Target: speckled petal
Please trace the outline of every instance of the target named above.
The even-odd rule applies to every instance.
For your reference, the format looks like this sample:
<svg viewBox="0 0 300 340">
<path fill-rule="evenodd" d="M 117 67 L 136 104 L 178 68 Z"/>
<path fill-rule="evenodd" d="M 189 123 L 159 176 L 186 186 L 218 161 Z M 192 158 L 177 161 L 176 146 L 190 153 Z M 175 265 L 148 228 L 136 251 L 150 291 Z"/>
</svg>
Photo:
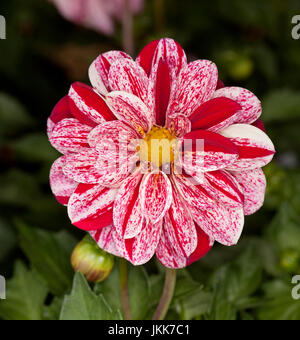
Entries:
<svg viewBox="0 0 300 340">
<path fill-rule="evenodd" d="M 79 184 L 76 190 L 70 198 L 68 206 L 68 214 L 72 224 L 81 229 L 86 230 L 98 230 L 113 224 L 113 204 L 117 191 L 116 189 L 112 189 L 106 188 L 100 185 L 93 185 Z"/>
<path fill-rule="evenodd" d="M 69 178 L 63 173 L 63 169 L 65 162 L 66 157 L 62 156 L 55 161 L 52 166 L 50 172 L 50 183 L 51 189 L 55 197 L 59 203 L 63 205 L 67 205 L 70 197 L 73 193 L 78 185 L 78 183 L 73 180 Z"/>
<path fill-rule="evenodd" d="M 77 119 L 73 118 L 68 118 L 61 121 L 56 125 L 51 134 L 50 139 L 51 144 L 55 148 L 60 152 L 64 154 L 75 152 L 81 152 L 89 149 L 89 146 L 87 138 L 92 128 L 86 125 L 81 124 Z"/>
<path fill-rule="evenodd" d="M 73 115 L 78 119 L 83 122 L 87 125 L 94 127 L 104 122 L 114 120 L 116 119 L 114 115 L 108 106 L 104 98 L 97 93 L 94 89 L 86 85 L 79 82 L 75 82 L 71 87 L 69 92 L 69 96 L 70 108 Z"/>
<path fill-rule="evenodd" d="M 170 113 L 175 112 L 181 113 L 188 117 L 202 104 L 212 98 L 216 88 L 218 79 L 218 71 L 216 65 L 210 61 L 206 60 L 198 60 L 187 65 L 180 73 L 178 84 L 178 91 L 171 106 Z"/>
<path fill-rule="evenodd" d="M 216 204 L 214 208 L 203 211 L 190 207 L 193 217 L 195 221 L 201 228 L 201 229 L 213 239 L 222 244 L 227 246 L 231 246 L 237 244 L 242 232 L 244 224 L 244 213 L 243 208 L 235 209 L 228 208 L 223 205 L 218 205 Z"/>
<path fill-rule="evenodd" d="M 233 100 L 239 104 L 243 108 L 236 116 L 234 123 L 239 123 L 250 124 L 256 121 L 260 116 L 262 112 L 261 103 L 259 99 L 251 92 L 249 90 L 238 87 L 227 87 L 220 89 L 215 92 L 213 97 L 216 98 L 221 97 L 225 97 Z"/>
<path fill-rule="evenodd" d="M 119 251 L 116 246 L 114 239 L 114 235 L 116 232 L 112 225 L 98 230 L 88 232 L 90 233 L 90 234 L 94 239 L 97 243 L 100 248 L 107 252 L 116 256 L 121 257 L 121 255 Z"/>
<path fill-rule="evenodd" d="M 136 96 L 132 94 L 124 92 L 116 91 L 108 94 L 107 99 L 110 106 L 114 111 L 117 118 L 120 120 L 133 127 L 134 130 L 142 137 L 149 131 L 152 126 L 153 119 L 152 115 L 145 104 Z"/>
<path fill-rule="evenodd" d="M 249 215 L 253 214 L 259 210 L 263 205 L 265 196 L 266 184 L 266 178 L 262 169 L 255 169 L 257 170 L 238 172 L 232 172 L 232 174 L 236 179 L 240 185 L 243 191 L 245 199 L 244 200 L 244 211 L 245 215 Z"/>
<path fill-rule="evenodd" d="M 145 177 L 140 188 L 140 194 L 141 208 L 146 218 L 150 220 L 154 224 L 161 220 L 169 209 L 172 202 L 172 187 L 167 175 L 160 171 L 158 173 L 154 172 L 147 175 Z"/>
<path fill-rule="evenodd" d="M 136 96 L 146 103 L 147 99 L 148 87 L 149 80 L 144 70 L 138 65 L 134 61 L 126 59 L 120 59 L 111 66 L 109 74 L 109 78 L 110 88 L 114 91 L 120 91 L 132 94 Z"/>
<path fill-rule="evenodd" d="M 220 134 L 231 140 L 230 141 L 238 148 L 239 158 L 232 164 L 227 167 L 228 170 L 237 171 L 253 170 L 264 166 L 269 163 L 273 159 L 275 152 L 275 148 L 272 142 L 268 136 L 261 130 L 251 125 L 245 124 L 235 124 L 226 129 L 221 131 Z"/>
<path fill-rule="evenodd" d="M 131 57 L 125 53 L 121 51 L 112 51 L 102 54 L 98 57 L 96 59 L 91 65 L 89 69 L 89 75 L 90 81 L 94 88 L 101 93 L 105 95 L 111 91 L 108 75 L 112 64 L 121 59 L 126 59 L 131 60 Z"/>
</svg>

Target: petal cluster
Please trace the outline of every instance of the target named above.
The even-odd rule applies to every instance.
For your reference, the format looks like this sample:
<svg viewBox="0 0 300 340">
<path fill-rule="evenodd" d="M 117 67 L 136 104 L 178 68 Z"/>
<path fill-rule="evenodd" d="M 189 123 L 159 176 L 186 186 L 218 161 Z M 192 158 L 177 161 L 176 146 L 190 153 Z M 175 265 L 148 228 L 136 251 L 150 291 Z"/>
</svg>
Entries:
<svg viewBox="0 0 300 340">
<path fill-rule="evenodd" d="M 275 152 L 274 145 L 265 132 L 260 117 L 262 111 L 259 99 L 248 90 L 237 87 L 225 87 L 219 79 L 216 64 L 207 60 L 200 60 L 188 63 L 184 50 L 173 39 L 162 39 L 151 43 L 142 50 L 136 61 L 123 52 L 113 51 L 100 55 L 88 69 L 92 87 L 79 83 L 72 84 L 68 95 L 57 104 L 48 120 L 48 133 L 51 144 L 64 155 L 53 164 L 50 175 L 51 188 L 58 201 L 68 207 L 68 213 L 73 225 L 90 233 L 101 248 L 115 255 L 123 257 L 135 265 L 145 264 L 155 255 L 164 266 L 172 268 L 184 268 L 207 254 L 215 241 L 227 246 L 236 245 L 241 235 L 244 224 L 244 216 L 255 213 L 263 205 L 266 185 L 266 179 L 261 168 L 271 161 Z M 176 141 L 174 148 L 174 160 L 168 165 L 153 166 L 153 161 L 146 162 L 139 157 L 138 140 L 149 140 L 154 128 L 162 131 L 162 135 L 171 135 Z"/>
</svg>

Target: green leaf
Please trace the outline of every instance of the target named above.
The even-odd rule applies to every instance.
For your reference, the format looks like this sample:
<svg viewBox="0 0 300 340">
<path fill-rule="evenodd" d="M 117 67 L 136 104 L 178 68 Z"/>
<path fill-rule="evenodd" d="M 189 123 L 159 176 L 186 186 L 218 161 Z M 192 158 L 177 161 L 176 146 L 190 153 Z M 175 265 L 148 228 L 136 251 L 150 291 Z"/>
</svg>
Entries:
<svg viewBox="0 0 300 340">
<path fill-rule="evenodd" d="M 20 246 L 34 267 L 45 281 L 46 281 L 52 293 L 56 295 L 61 295 L 70 290 L 72 284 L 73 270 L 70 264 L 70 259 L 71 253 L 76 243 L 75 239 L 67 232 L 63 231 L 55 233 L 29 227 L 18 221 L 17 226 L 19 232 Z"/>
<path fill-rule="evenodd" d="M 7 282 L 6 300 L 0 300 L 0 315 L 3 319 L 10 320 L 42 320 L 42 315 L 43 305 L 48 292 L 47 286 L 45 283 L 35 271 L 29 270 L 20 262 L 16 262 L 13 278 Z"/>
<path fill-rule="evenodd" d="M 150 285 L 147 273 L 143 266 L 135 267 L 130 265 L 129 270 L 129 276 L 128 281 L 130 302 L 131 310 L 133 319 L 138 320 L 142 320 L 145 316 L 150 303 L 151 296 L 150 291 Z"/>
<path fill-rule="evenodd" d="M 262 267 L 258 256 L 257 249 L 254 245 L 251 245 L 241 254 L 237 260 L 222 267 L 215 272 L 212 278 L 212 286 L 216 289 L 221 285 L 228 302 L 229 302 L 234 304 L 243 298 L 249 296 L 256 291 L 260 284 L 262 277 Z"/>
<path fill-rule="evenodd" d="M 60 320 L 118 320 L 121 318 L 119 312 L 113 311 L 106 301 L 102 295 L 97 296 L 91 289 L 88 284 L 84 277 L 81 273 L 76 273 L 74 277 L 74 281 L 72 290 L 71 294 L 65 297 L 61 311 Z"/>
<path fill-rule="evenodd" d="M 262 117 L 265 123 L 274 122 L 283 122 L 298 119 L 300 119 L 300 93 L 292 90 L 285 89 L 283 90 L 279 90 L 271 93 L 264 99 L 263 104 L 263 115 Z"/>
<path fill-rule="evenodd" d="M 0 129 L 0 139 L 4 137 L 13 135 L 17 135 L 19 131 L 21 131 L 33 125 L 33 120 L 28 114 L 24 108 L 16 99 L 9 95 L 4 93 L 0 92 L 0 122 L 1 120 Z"/>
<path fill-rule="evenodd" d="M 43 320 L 59 320 L 61 310 L 63 301 L 64 300 L 60 297 L 54 297 L 54 298 L 50 305 L 44 306 L 43 311 Z"/>
<path fill-rule="evenodd" d="M 144 319 L 152 301 L 153 297 L 151 294 L 149 278 L 147 273 L 143 266 L 134 267 L 128 263 L 128 280 L 129 294 L 132 317 L 135 320 L 140 320 Z M 110 275 L 105 281 L 100 283 L 95 286 L 95 292 L 103 295 L 113 309 L 117 309 L 122 310 L 121 300 L 120 293 L 120 283 L 118 266 L 115 267 Z"/>
<path fill-rule="evenodd" d="M 293 285 L 287 283 L 283 281 L 276 280 L 268 283 L 263 287 L 269 300 L 262 307 L 258 309 L 258 319 L 263 320 L 300 320 L 300 301 L 292 298 L 292 294 Z"/>
</svg>

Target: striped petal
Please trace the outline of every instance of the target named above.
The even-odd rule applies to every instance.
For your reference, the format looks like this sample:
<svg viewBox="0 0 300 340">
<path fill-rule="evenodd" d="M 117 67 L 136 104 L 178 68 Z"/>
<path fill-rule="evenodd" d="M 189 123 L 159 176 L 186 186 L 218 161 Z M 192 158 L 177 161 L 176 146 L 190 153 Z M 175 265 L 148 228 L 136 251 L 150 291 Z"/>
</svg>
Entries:
<svg viewBox="0 0 300 340">
<path fill-rule="evenodd" d="M 243 191 L 239 184 L 233 176 L 229 173 L 225 171 L 216 171 L 214 172 L 209 172 L 205 174 L 205 177 L 210 186 L 205 186 L 207 189 L 216 200 L 221 203 L 232 208 L 239 208 L 243 206 L 244 202 L 244 198 Z"/>
<path fill-rule="evenodd" d="M 192 217 L 186 205 L 178 193 L 177 189 L 173 186 L 173 201 L 169 210 L 165 217 L 165 223 L 164 227 L 169 240 L 170 240 L 176 250 L 177 253 L 181 253 L 183 257 L 187 257 L 193 253 L 197 245 L 197 237 L 195 225 L 193 221 Z"/>
<path fill-rule="evenodd" d="M 114 111 L 116 116 L 120 121 L 124 122 L 129 125 L 142 137 L 149 131 L 152 126 L 153 117 L 147 107 L 139 98 L 134 95 L 129 93 L 116 91 L 117 92 L 112 92 L 107 95 L 107 99 L 110 106 Z"/>
<path fill-rule="evenodd" d="M 155 224 L 152 224 L 144 219 L 141 231 L 139 233 L 136 237 L 129 239 L 122 238 L 116 231 L 114 236 L 117 247 L 122 257 L 126 259 L 136 266 L 146 264 L 154 255 L 156 250 L 161 236 L 162 226 L 162 221 Z"/>
<path fill-rule="evenodd" d="M 94 239 L 97 243 L 100 248 L 107 252 L 116 256 L 120 257 L 121 255 L 115 243 L 114 239 L 114 235 L 116 232 L 113 226 L 108 226 L 103 228 L 99 230 L 91 231 L 89 232 L 90 234 Z"/>
<path fill-rule="evenodd" d="M 272 142 L 268 136 L 261 130 L 251 125 L 243 124 L 235 124 L 226 129 L 219 133 L 229 139 L 238 148 L 239 156 L 238 160 L 231 164 L 226 168 L 229 170 L 236 171 L 243 170 L 251 170 L 259 168 L 264 166 L 270 162 L 273 158 L 275 153 L 275 148 Z"/>
<path fill-rule="evenodd" d="M 75 117 L 89 126 L 94 127 L 104 122 L 114 120 L 116 119 L 114 115 L 108 106 L 105 100 L 92 88 L 84 84 L 77 82 L 72 85 L 69 92 L 70 104 L 70 108 L 72 113 Z"/>
<path fill-rule="evenodd" d="M 236 179 L 240 185 L 243 191 L 244 195 L 244 211 L 245 215 L 249 215 L 253 214 L 259 210 L 263 205 L 265 196 L 266 184 L 266 178 L 262 169 L 255 169 L 257 170 L 238 172 L 232 172 L 232 174 Z"/>
<path fill-rule="evenodd" d="M 197 176 L 204 172 L 213 171 L 225 168 L 235 162 L 238 157 L 238 149 L 231 141 L 224 137 L 212 132 L 203 130 L 198 130 L 187 134 L 179 145 L 179 148 L 182 152 L 176 162 L 179 166 L 183 166 L 185 171 L 192 176 Z"/>
<path fill-rule="evenodd" d="M 81 124 L 77 119 L 73 118 L 68 118 L 61 121 L 56 125 L 51 134 L 50 139 L 51 144 L 55 148 L 60 152 L 64 154 L 75 152 L 82 152 L 89 149 L 89 146 L 87 138 L 92 129 L 92 128 L 86 125 Z"/>
<path fill-rule="evenodd" d="M 178 84 L 178 91 L 171 108 L 169 112 L 177 112 L 183 114 L 188 117 L 201 105 L 210 99 L 211 99 L 216 88 L 218 79 L 218 71 L 216 65 L 210 61 L 206 60 L 198 60 L 187 65 L 180 73 Z"/>
<path fill-rule="evenodd" d="M 241 111 L 241 106 L 236 102 L 230 99 L 223 97 L 218 98 L 214 98 L 203 104 L 190 116 L 190 118 L 192 125 L 192 130 L 196 130 L 200 129 L 205 130 L 216 132 L 227 127 L 231 125 L 236 121 L 237 115 Z"/>
<path fill-rule="evenodd" d="M 261 103 L 259 99 L 250 91 L 239 87 L 226 87 L 216 91 L 213 96 L 215 98 L 221 97 L 225 97 L 231 99 L 239 104 L 242 108 L 236 116 L 234 123 L 239 123 L 250 124 L 256 121 L 260 116 L 262 112 Z"/>
<path fill-rule="evenodd" d="M 62 120 L 68 118 L 73 118 L 72 114 L 71 114 L 69 102 L 69 97 L 65 96 L 58 102 L 52 111 L 52 112 L 47 122 L 47 131 L 49 138 L 56 124 L 60 122 Z"/>
<path fill-rule="evenodd" d="M 55 197 L 59 203 L 63 205 L 67 205 L 70 197 L 73 193 L 78 185 L 78 183 L 73 180 L 69 178 L 63 173 L 63 169 L 65 162 L 66 157 L 62 156 L 55 161 L 52 166 L 50 172 L 50 183 L 51 189 Z"/>
<path fill-rule="evenodd" d="M 208 208 L 213 208 L 215 202 L 211 195 L 208 193 L 202 185 L 197 185 L 190 179 L 183 175 L 173 175 L 174 182 L 179 192 L 187 204 L 199 209 L 204 210 Z"/>
<path fill-rule="evenodd" d="M 173 70 L 177 78 L 181 70 L 181 69 L 185 67 L 187 63 L 187 59 L 184 51 L 180 45 L 175 41 L 166 37 L 165 39 L 157 40 L 152 42 L 145 47 L 141 52 L 137 58 L 136 62 L 145 70 L 146 74 L 150 77 L 151 72 L 161 61 L 165 61 L 172 72 Z"/>
<path fill-rule="evenodd" d="M 126 177 L 127 177 L 131 170 L 132 165 L 131 162 L 134 164 L 134 159 L 128 158 L 123 164 L 117 163 L 117 164 L 112 160 L 105 158 L 102 153 L 102 156 L 96 149 L 92 149 L 85 152 L 72 155 L 68 156 L 65 166 L 63 170 L 66 175 L 70 178 L 80 183 L 87 184 L 101 184 L 107 186 L 119 186 Z"/>
<path fill-rule="evenodd" d="M 190 207 L 193 217 L 195 221 L 201 228 L 201 229 L 213 239 L 222 244 L 227 246 L 231 246 L 237 244 L 242 232 L 244 224 L 244 215 L 243 208 L 238 209 L 234 209 L 228 208 L 223 205 L 218 205 L 216 204 L 214 208 L 203 211 Z"/>
<path fill-rule="evenodd" d="M 92 230 L 97 230 L 112 225 L 113 221 L 113 204 L 117 191 L 116 189 L 112 189 L 106 188 L 100 185 L 93 185 L 79 184 L 76 190 L 69 200 L 68 209 L 68 214 L 72 224 L 81 229 L 89 231 Z"/>
<path fill-rule="evenodd" d="M 138 65 L 134 61 L 127 59 L 120 59 L 111 66 L 109 74 L 109 80 L 110 88 L 114 91 L 121 91 L 132 94 L 136 96 L 146 103 L 147 99 L 148 87 L 149 80 L 144 70 Z"/>
<path fill-rule="evenodd" d="M 141 211 L 139 196 L 140 184 L 141 184 L 142 176 L 138 170 L 133 175 L 126 179 L 122 184 L 119 190 L 115 200 L 113 212 L 114 225 L 119 236 L 126 239 L 133 238 L 141 231 L 144 225 L 145 218 Z"/>
<path fill-rule="evenodd" d="M 131 57 L 125 53 L 120 51 L 111 51 L 100 55 L 91 65 L 89 69 L 89 75 L 90 81 L 92 85 L 96 90 L 105 95 L 112 90 L 111 89 L 109 83 L 109 72 L 112 64 L 121 59 L 126 59 L 131 60 Z"/>
<path fill-rule="evenodd" d="M 141 208 L 147 219 L 148 219 L 154 224 L 161 220 L 169 209 L 172 202 L 172 187 L 170 182 L 166 174 L 160 171 L 158 172 L 153 172 L 145 176 L 140 188 L 140 194 Z"/>
</svg>

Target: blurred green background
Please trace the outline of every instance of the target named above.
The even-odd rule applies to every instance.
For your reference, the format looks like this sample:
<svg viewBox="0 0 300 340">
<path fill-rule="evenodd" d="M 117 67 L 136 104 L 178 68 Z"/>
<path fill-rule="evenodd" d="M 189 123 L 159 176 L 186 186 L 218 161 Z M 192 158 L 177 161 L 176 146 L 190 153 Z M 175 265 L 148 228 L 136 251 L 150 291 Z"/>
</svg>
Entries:
<svg viewBox="0 0 300 340">
<path fill-rule="evenodd" d="M 151 40 L 166 36 L 176 39 L 185 49 L 190 59 L 210 59 L 217 63 L 221 79 L 228 85 L 242 86 L 254 92 L 263 102 L 263 118 L 268 133 L 276 146 L 277 154 L 273 163 L 265 168 L 268 184 L 265 206 L 254 216 L 247 217 L 244 233 L 238 246 L 229 248 L 216 246 L 207 257 L 185 270 L 180 271 L 175 296 L 167 318 L 180 319 L 300 319 L 300 301 L 291 299 L 292 277 L 300 272 L 300 40 L 292 40 L 292 17 L 300 13 L 300 0 L 220 0 L 208 1 L 186 0 L 147 0 L 144 11 L 135 18 L 134 34 L 137 52 Z M 117 269 L 104 283 L 89 287 L 80 275 L 75 276 L 72 293 L 73 272 L 69 263 L 70 252 L 83 234 L 70 225 L 65 209 L 56 202 L 50 191 L 48 180 L 50 165 L 59 156 L 48 142 L 46 134 L 46 120 L 56 102 L 67 93 L 71 83 L 76 80 L 87 82 L 87 68 L 99 53 L 114 49 L 122 49 L 121 25 L 117 24 L 115 34 L 108 37 L 65 21 L 59 14 L 54 6 L 43 0 L 10 0 L 0 2 L 0 14 L 5 16 L 7 23 L 7 39 L 0 42 L 0 274 L 10 279 L 7 284 L 7 301 L 0 301 L 0 319 L 37 319 L 92 318 L 87 315 L 79 315 L 82 304 L 91 304 L 99 318 L 113 318 L 112 314 L 105 314 L 99 300 L 102 294 L 114 310 L 119 310 Z M 145 268 L 130 268 L 131 292 L 130 298 L 134 309 L 134 316 L 139 319 L 148 318 L 161 292 L 163 281 L 163 270 L 154 260 Z M 85 302 L 79 299 L 85 295 Z"/>
</svg>

